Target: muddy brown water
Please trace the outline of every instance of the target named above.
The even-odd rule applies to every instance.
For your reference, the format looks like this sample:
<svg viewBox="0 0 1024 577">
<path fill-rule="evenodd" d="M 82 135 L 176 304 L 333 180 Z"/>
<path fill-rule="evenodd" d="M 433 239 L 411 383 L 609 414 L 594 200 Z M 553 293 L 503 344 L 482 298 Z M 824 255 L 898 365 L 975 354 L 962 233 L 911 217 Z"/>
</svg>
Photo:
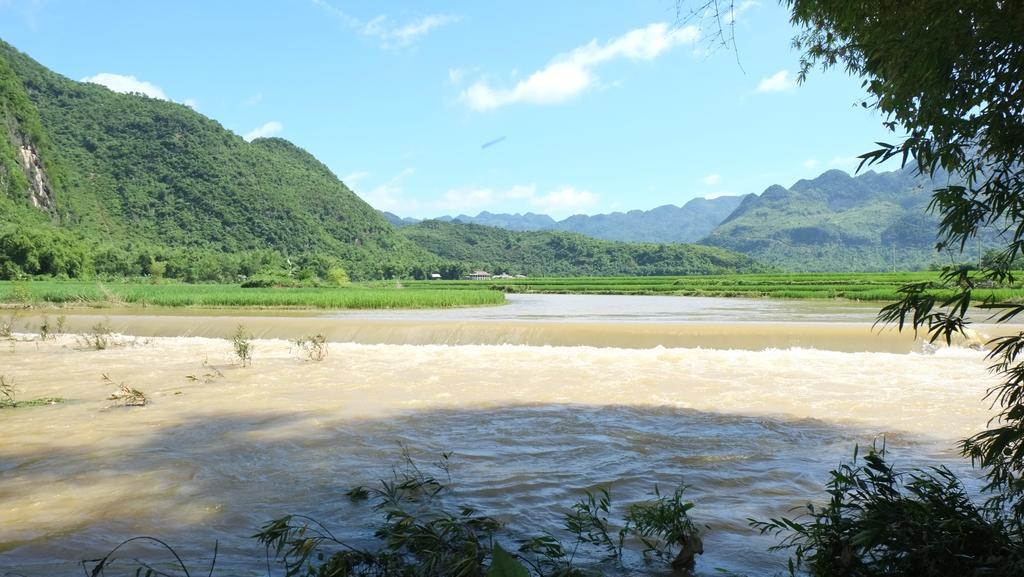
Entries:
<svg viewBox="0 0 1024 577">
<path fill-rule="evenodd" d="M 694 304 L 626 297 L 597 299 L 527 298 L 526 308 L 374 313 L 179 311 L 69 311 L 68 330 L 84 331 L 101 322 L 119 333 L 107 350 L 93 350 L 72 334 L 41 342 L 27 332 L 41 317 L 23 312 L 15 328 L 23 331 L 12 347 L 0 342 L 0 373 L 17 382 L 19 398 L 64 396 L 65 404 L 0 411 L 0 569 L 28 575 L 79 575 L 78 560 L 101 556 L 125 537 L 159 535 L 199 567 L 220 542 L 219 575 L 265 575 L 265 561 L 251 536 L 263 522 L 285 513 L 309 513 L 356 540 L 367 535 L 365 508 L 347 503 L 343 491 L 388 476 L 404 448 L 426 463 L 451 450 L 453 487 L 461 499 L 501 518 L 517 535 L 557 528 L 566 508 L 585 490 L 607 485 L 621 505 L 649 497 L 655 484 L 665 489 L 683 481 L 691 486 L 695 519 L 708 526 L 699 571 L 711 576 L 717 567 L 759 576 L 783 571 L 784 556 L 765 552 L 773 542 L 749 530 L 746 518 L 776 516 L 812 499 L 822 499 L 827 470 L 882 435 L 896 461 L 907 465 L 948 464 L 969 477 L 974 475 L 956 456 L 954 442 L 982 428 L 991 413 L 981 396 L 995 382 L 982 352 L 961 346 L 932 350 L 905 334 L 871 331 L 869 307 L 829 304 L 751 317 L 752 302 L 712 299 L 696 312 L 678 313 Z M 143 408 L 109 408 L 112 385 L 101 376 L 142 389 L 152 401 Z M 240 322 L 256 335 L 252 367 L 240 367 L 226 339 Z M 321 362 L 306 361 L 288 339 L 318 331 L 329 337 L 329 355 Z"/>
</svg>

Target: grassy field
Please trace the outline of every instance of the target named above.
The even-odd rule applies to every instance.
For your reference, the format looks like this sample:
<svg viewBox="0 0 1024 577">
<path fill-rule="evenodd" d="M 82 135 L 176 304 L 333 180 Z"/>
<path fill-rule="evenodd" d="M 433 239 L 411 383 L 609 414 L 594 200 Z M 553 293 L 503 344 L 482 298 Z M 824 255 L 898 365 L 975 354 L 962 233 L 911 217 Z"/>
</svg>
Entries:
<svg viewBox="0 0 1024 577">
<path fill-rule="evenodd" d="M 0 303 L 15 304 L 35 304 L 46 303 L 71 306 L 120 306 L 215 307 L 361 309 L 438 308 L 497 305 L 505 302 L 504 294 L 478 285 L 474 289 L 454 291 L 434 286 L 405 290 L 394 285 L 368 287 L 359 285 L 335 288 L 241 288 L 236 285 L 203 285 L 124 283 L 104 283 L 84 281 L 31 281 L 27 282 L 0 282 Z"/>
<path fill-rule="evenodd" d="M 474 290 L 483 286 L 508 293 L 621 294 L 772 298 L 801 299 L 845 299 L 859 301 L 893 301 L 899 298 L 898 289 L 907 282 L 938 281 L 938 272 L 914 272 L 910 273 L 794 273 L 719 275 L 676 277 L 600 277 L 497 279 L 485 281 L 443 281 L 444 288 Z M 982 299 L 990 296 L 1002 301 L 1024 301 L 1024 284 L 1009 288 L 976 290 L 976 297 Z M 438 281 L 410 281 L 407 285 L 412 288 L 438 285 Z M 936 291 L 938 295 L 951 294 L 951 291 Z"/>
<path fill-rule="evenodd" d="M 695 276 L 683 277 L 564 277 L 459 281 L 414 281 L 365 283 L 335 288 L 241 288 L 236 285 L 204 285 L 129 283 L 102 283 L 94 281 L 46 281 L 0 282 L 0 304 L 50 304 L 74 306 L 135 306 L 360 309 L 417 308 L 442 308 L 504 304 L 506 293 L 615 294 L 805 299 L 842 299 L 858 301 L 893 301 L 899 298 L 898 289 L 905 283 L 938 280 L 938 272 L 914 273 L 799 273 Z M 1000 301 L 1024 302 L 1024 285 L 1009 288 L 979 289 L 974 293 L 977 299 L 993 298 Z M 940 296 L 951 291 L 936 291 Z"/>
</svg>

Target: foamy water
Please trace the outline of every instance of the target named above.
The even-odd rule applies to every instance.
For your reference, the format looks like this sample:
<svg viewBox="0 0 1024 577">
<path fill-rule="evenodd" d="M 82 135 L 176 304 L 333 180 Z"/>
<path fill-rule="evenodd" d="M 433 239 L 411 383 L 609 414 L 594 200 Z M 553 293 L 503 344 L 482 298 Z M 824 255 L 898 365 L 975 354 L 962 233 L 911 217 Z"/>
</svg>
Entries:
<svg viewBox="0 0 1024 577">
<path fill-rule="evenodd" d="M 63 405 L 0 411 L 0 567 L 29 575 L 78 575 L 77 560 L 101 556 L 123 538 L 146 533 L 164 538 L 189 559 L 204 559 L 219 538 L 221 575 L 266 574 L 261 552 L 250 537 L 264 521 L 285 513 L 309 513 L 345 533 L 366 526 L 342 492 L 388 475 L 403 446 L 427 461 L 452 450 L 454 486 L 459 495 L 505 520 L 516 533 L 535 533 L 560 526 L 560 516 L 583 489 L 609 485 L 616 500 L 625 503 L 649 497 L 654 485 L 672 486 L 682 480 L 691 485 L 695 519 L 710 526 L 699 569 L 710 576 L 716 566 L 757 575 L 782 571 L 784 558 L 766 553 L 771 542 L 748 529 L 746 518 L 783 514 L 810 499 L 821 499 L 828 470 L 883 434 L 898 464 L 948 463 L 965 471 L 952 448 L 957 440 L 983 428 L 991 412 L 981 396 L 995 381 L 981 351 L 956 347 L 925 354 L 906 336 L 874 341 L 869 325 L 731 325 L 713 348 L 683 345 L 707 341 L 718 324 L 652 327 L 641 322 L 593 326 L 466 321 L 430 325 L 426 320 L 312 319 L 243 320 L 268 336 L 336 330 L 325 361 L 306 361 L 286 339 L 257 339 L 252 367 L 238 367 L 227 340 L 196 337 L 126 337 L 110 350 L 87 350 L 72 337 L 0 347 L 0 373 L 16 381 L 21 399 L 56 395 L 70 400 Z M 107 321 L 116 328 L 144 327 L 135 334 L 228 332 L 238 319 L 114 318 Z M 103 376 L 144 390 L 153 402 L 143 408 L 108 408 L 112 386 Z M 591 346 L 550 346 L 596 334 Z M 93 317 L 74 317 L 68 324 L 89 326 Z"/>
</svg>

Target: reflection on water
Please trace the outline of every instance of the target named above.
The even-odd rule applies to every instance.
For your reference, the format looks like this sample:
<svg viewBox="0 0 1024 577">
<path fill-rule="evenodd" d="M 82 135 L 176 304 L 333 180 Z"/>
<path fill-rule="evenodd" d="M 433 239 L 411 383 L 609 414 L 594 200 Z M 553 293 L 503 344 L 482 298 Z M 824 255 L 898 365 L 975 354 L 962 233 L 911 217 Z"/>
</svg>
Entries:
<svg viewBox="0 0 1024 577">
<path fill-rule="evenodd" d="M 569 295 L 547 294 L 508 294 L 505 306 L 426 310 L 363 311 L 345 311 L 334 313 L 337 317 L 352 318 L 436 320 L 441 319 L 462 320 L 533 321 L 558 322 L 640 322 L 644 323 L 679 322 L 713 323 L 732 322 L 780 323 L 789 322 L 851 322 L 870 323 L 874 321 L 880 304 L 830 300 L 795 300 L 674 296 L 658 295 Z"/>
<path fill-rule="evenodd" d="M 193 560 L 210 553 L 214 539 L 221 539 L 221 566 L 228 575 L 266 574 L 250 536 L 264 520 L 288 512 L 308 513 L 329 521 L 360 519 L 341 494 L 347 488 L 385 476 L 399 457 L 400 443 L 427 460 L 453 450 L 455 487 L 463 497 L 500 516 L 515 529 L 530 532 L 557 526 L 561 512 L 584 489 L 607 484 L 621 503 L 647 498 L 655 483 L 667 488 L 682 479 L 692 486 L 696 518 L 711 527 L 700 568 L 709 575 L 716 566 L 761 575 L 780 562 L 746 526 L 746 518 L 781 514 L 811 498 L 820 498 L 827 470 L 883 432 L 899 463 L 954 462 L 953 442 L 983 427 L 989 413 L 981 395 L 995 380 L 985 369 L 984 353 L 964 348 L 941 349 L 934 354 L 869 352 L 851 353 L 803 348 L 751 350 L 483 345 L 417 345 L 334 343 L 324 362 L 303 361 L 287 340 L 257 340 L 252 368 L 232 366 L 231 345 L 222 339 L 188 338 L 128 339 L 110 350 L 82 350 L 70 336 L 56 341 L 17 343 L 14 350 L 0 349 L 0 372 L 17 381 L 22 397 L 61 396 L 71 399 L 66 405 L 4 411 L 0 418 L 0 567 L 30 575 L 78 575 L 75 560 L 101 555 L 122 538 L 145 533 L 165 537 Z M 105 409 L 110 387 L 100 375 L 127 382 L 149 394 L 154 403 L 140 409 Z"/>
<path fill-rule="evenodd" d="M 231 310 L 230 316 L 237 318 L 260 317 L 283 317 L 421 321 L 509 321 L 586 323 L 590 322 L 665 323 L 730 323 L 734 322 L 761 323 L 813 322 L 818 323 L 873 323 L 881 305 L 874 303 L 834 300 L 797 300 L 674 296 L 660 295 L 571 295 L 549 294 L 507 294 L 505 305 L 495 306 L 437 309 L 354 310 L 325 311 L 319 310 L 263 310 L 245 309 Z M 158 315 L 177 316 L 185 313 L 195 316 L 224 316 L 225 309 L 166 309 L 118 307 L 115 314 L 150 316 Z M 91 312 L 93 308 L 76 312 Z"/>
</svg>

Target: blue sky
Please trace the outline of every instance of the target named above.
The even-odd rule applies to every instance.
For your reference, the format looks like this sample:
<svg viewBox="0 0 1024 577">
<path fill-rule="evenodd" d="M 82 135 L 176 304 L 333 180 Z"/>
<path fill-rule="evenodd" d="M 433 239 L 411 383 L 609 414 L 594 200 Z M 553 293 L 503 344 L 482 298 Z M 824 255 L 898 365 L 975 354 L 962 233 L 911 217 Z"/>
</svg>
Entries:
<svg viewBox="0 0 1024 577">
<path fill-rule="evenodd" d="M 775 183 L 786 185 L 833 168 L 853 171 L 856 157 L 878 140 L 893 140 L 878 115 L 857 105 L 864 96 L 859 80 L 837 71 L 813 73 L 804 85 L 794 83 L 800 55 L 791 48 L 792 30 L 785 10 L 772 0 L 737 0 L 734 32 L 738 50 L 714 49 L 708 39 L 712 26 L 678 22 L 675 0 L 464 2 L 377 2 L 348 0 L 192 1 L 0 0 L 0 37 L 50 68 L 75 80 L 91 79 L 117 90 L 136 90 L 189 105 L 242 136 L 281 136 L 312 152 L 375 208 L 415 217 L 478 212 L 542 212 L 557 217 L 681 204 L 692 198 L 758 192 Z"/>
</svg>

